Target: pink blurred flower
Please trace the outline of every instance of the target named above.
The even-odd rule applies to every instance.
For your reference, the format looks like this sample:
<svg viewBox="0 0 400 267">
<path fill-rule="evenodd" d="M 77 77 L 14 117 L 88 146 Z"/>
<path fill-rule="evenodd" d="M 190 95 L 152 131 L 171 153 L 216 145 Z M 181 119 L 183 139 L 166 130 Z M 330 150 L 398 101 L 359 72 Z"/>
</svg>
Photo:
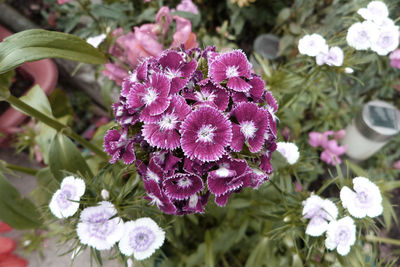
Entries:
<svg viewBox="0 0 400 267">
<path fill-rule="evenodd" d="M 339 146 L 336 140 L 342 139 L 346 133 L 343 129 L 336 132 L 330 130 L 323 133 L 315 132 L 309 132 L 309 142 L 310 146 L 315 147 L 321 147 L 324 149 L 320 156 L 321 160 L 327 163 L 327 164 L 336 165 L 336 161 L 339 165 L 342 162 L 339 156 L 345 153 L 347 148 L 344 146 Z M 334 136 L 332 140 L 328 140 L 330 136 Z"/>
<path fill-rule="evenodd" d="M 394 68 L 400 69 L 400 49 L 396 49 L 396 50 L 392 52 L 389 56 L 390 61 L 390 65 Z"/>
<path fill-rule="evenodd" d="M 74 0 L 58 0 L 58 4 L 62 5 L 63 4 L 73 1 Z"/>
<path fill-rule="evenodd" d="M 334 134 L 334 131 L 327 131 L 323 133 L 315 132 L 310 132 L 309 135 L 309 142 L 310 146 L 314 147 L 318 147 L 320 146 L 324 147 L 327 143 L 328 141 L 328 137 L 333 134 Z"/>
<path fill-rule="evenodd" d="M 398 169 L 399 171 L 400 167 L 400 160 L 396 161 L 393 165 L 393 168 L 396 169 Z"/>
<path fill-rule="evenodd" d="M 158 12 L 155 19 L 158 26 L 163 29 L 162 34 L 166 34 L 168 32 L 170 24 L 172 23 L 172 16 L 171 16 L 169 8 L 165 6 L 163 6 Z"/>
<path fill-rule="evenodd" d="M 178 5 L 176 9 L 179 11 L 188 12 L 198 15 L 199 13 L 197 6 L 190 0 L 182 0 L 180 4 Z"/>
<path fill-rule="evenodd" d="M 342 162 L 339 156 L 345 153 L 347 149 L 345 146 L 339 146 L 336 140 L 331 140 L 329 141 L 328 141 L 324 151 L 322 152 L 320 156 L 321 160 L 322 160 L 328 164 L 335 165 L 336 165 L 336 160 L 339 165 Z"/>
<path fill-rule="evenodd" d="M 102 74 L 106 76 L 110 79 L 115 81 L 117 84 L 117 85 L 121 86 L 122 84 L 123 79 L 127 76 L 128 76 L 128 72 L 123 68 L 116 64 L 112 63 L 108 63 L 104 65 L 105 67 L 105 68 L 102 72 Z"/>
<path fill-rule="evenodd" d="M 340 130 L 334 133 L 334 138 L 335 140 L 339 140 L 344 138 L 346 134 L 346 131 L 343 129 Z"/>
<path fill-rule="evenodd" d="M 190 20 L 188 20 L 179 16 L 174 16 L 173 18 L 176 22 L 176 31 L 173 35 L 173 43 L 171 44 L 171 48 L 175 47 L 179 47 L 183 42 L 185 49 L 190 49 L 198 46 L 198 44 L 196 41 L 196 35 L 192 32 L 192 28 Z"/>
</svg>

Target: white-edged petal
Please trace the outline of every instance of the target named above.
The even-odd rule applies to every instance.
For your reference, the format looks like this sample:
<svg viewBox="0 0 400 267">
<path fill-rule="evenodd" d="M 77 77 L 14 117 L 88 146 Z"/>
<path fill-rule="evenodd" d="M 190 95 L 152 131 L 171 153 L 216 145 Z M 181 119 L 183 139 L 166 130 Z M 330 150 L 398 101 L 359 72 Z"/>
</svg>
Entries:
<svg viewBox="0 0 400 267">
<path fill-rule="evenodd" d="M 352 218 L 348 216 L 336 221 L 331 221 L 328 226 L 327 237 L 325 241 L 325 245 L 329 250 L 333 250 L 336 248 L 339 254 L 343 255 L 347 255 L 350 250 L 350 247 L 355 244 L 356 238 L 356 227 Z"/>
<path fill-rule="evenodd" d="M 157 249 L 161 247 L 164 242 L 165 238 L 165 232 L 150 218 L 146 217 L 132 221 L 126 222 L 124 228 L 124 234 L 119 243 L 119 249 L 121 253 L 127 256 L 133 255 L 135 259 L 142 260 L 150 257 Z"/>
<path fill-rule="evenodd" d="M 335 204 L 331 201 L 327 199 L 323 199 L 316 195 L 312 195 L 302 203 L 304 207 L 303 210 L 302 215 L 306 218 L 310 219 L 309 223 L 306 229 L 306 234 L 313 236 L 321 236 L 328 228 L 328 222 L 336 220 L 338 214 L 338 210 Z"/>
<path fill-rule="evenodd" d="M 387 18 L 389 14 L 388 8 L 387 8 L 386 4 L 381 1 L 373 1 L 368 4 L 367 8 L 361 8 L 356 12 L 360 15 L 365 19 L 368 20 L 376 22 L 374 23 L 379 23 L 382 19 Z"/>
<path fill-rule="evenodd" d="M 328 50 L 328 44 L 327 46 L 326 41 L 321 35 L 313 33 L 315 34 L 307 35 L 303 36 L 299 41 L 298 45 L 298 49 L 300 53 L 306 55 L 314 57 L 321 53 L 326 53 Z"/>
<path fill-rule="evenodd" d="M 379 31 L 378 26 L 374 23 L 369 21 L 365 21 L 361 23 L 353 23 L 348 30 L 346 38 L 348 45 L 356 49 L 357 50 L 366 50 L 370 48 L 372 44 L 373 43 L 377 40 L 379 35 Z"/>
<path fill-rule="evenodd" d="M 396 26 L 392 27 L 382 27 L 379 31 L 378 37 L 376 38 L 374 42 L 371 43 L 371 50 L 375 51 L 378 55 L 384 56 L 393 51 L 399 46 L 399 33 L 398 28 L 399 27 Z"/>
</svg>

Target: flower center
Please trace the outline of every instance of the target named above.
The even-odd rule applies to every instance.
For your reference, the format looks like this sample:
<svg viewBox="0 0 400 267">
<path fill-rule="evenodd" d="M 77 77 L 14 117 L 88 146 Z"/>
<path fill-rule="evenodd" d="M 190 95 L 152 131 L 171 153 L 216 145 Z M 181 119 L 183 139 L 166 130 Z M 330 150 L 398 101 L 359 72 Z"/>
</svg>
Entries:
<svg viewBox="0 0 400 267">
<path fill-rule="evenodd" d="M 192 183 L 192 181 L 186 177 L 184 177 L 178 180 L 178 186 L 181 187 L 189 187 Z"/>
<path fill-rule="evenodd" d="M 205 142 L 213 142 L 214 133 L 216 129 L 216 127 L 214 127 L 210 124 L 206 125 L 203 125 L 198 132 L 197 137 L 198 137 L 196 141 L 196 142 L 200 141 Z"/>
<path fill-rule="evenodd" d="M 164 115 L 162 119 L 161 119 L 159 123 L 160 129 L 162 131 L 166 130 L 170 130 L 174 129 L 178 121 L 177 117 L 173 114 L 167 114 L 165 115 Z"/>
<path fill-rule="evenodd" d="M 156 100 L 158 95 L 156 91 L 152 88 L 148 88 L 147 91 L 146 95 L 143 98 L 143 100 L 146 106 L 150 105 L 151 104 Z"/>
<path fill-rule="evenodd" d="M 339 233 L 337 235 L 337 242 L 340 243 L 346 243 L 349 237 L 348 233 L 348 229 L 344 227 L 342 227 L 339 229 Z"/>
<path fill-rule="evenodd" d="M 366 192 L 362 191 L 363 192 L 357 192 L 357 199 L 358 199 L 360 203 L 365 204 L 367 204 L 369 201 L 368 194 Z"/>
<path fill-rule="evenodd" d="M 215 97 L 216 97 L 214 93 L 212 92 L 203 91 L 201 92 L 195 92 L 196 97 L 199 101 L 204 102 L 210 101 L 214 101 Z"/>
<path fill-rule="evenodd" d="M 389 36 L 385 36 L 383 37 L 381 42 L 383 47 L 386 47 L 390 45 L 391 43 L 392 38 Z"/>
<path fill-rule="evenodd" d="M 195 195 L 190 196 L 189 203 L 189 207 L 191 208 L 195 208 L 198 202 L 198 198 L 197 194 L 193 194 Z"/>
<path fill-rule="evenodd" d="M 243 134 L 244 135 L 246 139 L 253 138 L 257 130 L 257 129 L 254 124 L 253 121 L 245 121 L 240 124 L 241 129 L 240 129 Z"/>
<path fill-rule="evenodd" d="M 178 70 L 180 69 L 174 70 L 175 69 L 166 68 L 164 74 L 165 72 L 165 74 L 170 80 L 176 77 L 180 77 L 182 76 L 180 71 Z"/>
<path fill-rule="evenodd" d="M 150 170 L 147 170 L 146 175 L 149 180 L 153 180 L 158 183 L 159 181 L 159 176 L 155 173 Z"/>
<path fill-rule="evenodd" d="M 152 193 L 148 193 L 148 197 L 152 199 L 151 200 L 150 205 L 154 205 L 155 204 L 159 207 L 163 206 L 163 204 L 161 200 L 153 194 Z"/>
<path fill-rule="evenodd" d="M 217 170 L 216 171 L 217 176 L 221 177 L 225 177 L 224 178 L 229 176 L 230 174 L 229 168 L 228 170 L 225 166 L 222 166 Z"/>
<path fill-rule="evenodd" d="M 151 246 L 155 239 L 155 235 L 154 234 L 149 228 L 143 226 L 137 228 L 132 232 L 134 233 L 131 232 L 129 243 L 131 243 L 129 245 L 136 251 L 142 252 L 148 250 L 150 246 Z"/>
<path fill-rule="evenodd" d="M 238 66 L 229 66 L 226 70 L 226 76 L 229 78 L 235 77 L 239 76 L 238 70 Z"/>
</svg>

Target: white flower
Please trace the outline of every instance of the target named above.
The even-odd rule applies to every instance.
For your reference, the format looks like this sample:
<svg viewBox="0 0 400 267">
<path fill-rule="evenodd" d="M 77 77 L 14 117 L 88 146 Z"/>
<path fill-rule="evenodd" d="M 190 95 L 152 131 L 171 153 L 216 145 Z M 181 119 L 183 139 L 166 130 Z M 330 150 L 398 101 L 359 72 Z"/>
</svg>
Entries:
<svg viewBox="0 0 400 267">
<path fill-rule="evenodd" d="M 288 163 L 292 165 L 298 161 L 300 154 L 298 150 L 298 148 L 294 143 L 288 142 L 278 142 L 277 144 L 277 148 L 276 150 L 282 154 L 286 159 Z"/>
<path fill-rule="evenodd" d="M 133 264 L 133 260 L 130 258 L 128 258 L 127 263 L 127 267 L 133 267 L 134 265 Z"/>
<path fill-rule="evenodd" d="M 104 200 L 108 200 L 109 198 L 109 191 L 105 189 L 102 189 L 101 194 L 101 195 L 103 199 Z"/>
<path fill-rule="evenodd" d="M 357 218 L 362 218 L 366 216 L 373 217 L 379 216 L 383 211 L 382 201 L 382 197 L 379 188 L 367 178 L 363 177 L 357 177 L 353 179 L 353 184 L 354 192 L 346 186 L 343 187 L 340 192 L 340 198 L 342 202 L 343 207 L 347 209 L 351 215 Z"/>
<path fill-rule="evenodd" d="M 379 34 L 379 30 L 377 25 L 372 22 L 368 21 L 365 21 L 361 23 L 356 23 L 349 27 L 347 35 L 346 38 L 348 45 L 356 49 L 357 50 L 366 50 L 371 47 L 371 44 L 375 42 L 378 38 Z"/>
<path fill-rule="evenodd" d="M 106 37 L 106 34 L 102 33 L 104 34 L 100 34 L 100 35 L 87 38 L 86 42 L 93 46 L 97 48 L 100 44 L 101 43 L 103 42 Z"/>
<path fill-rule="evenodd" d="M 328 44 L 327 46 L 326 41 L 321 35 L 313 33 L 315 34 L 310 35 L 306 35 L 299 40 L 298 49 L 301 54 L 311 56 L 316 56 L 320 53 L 326 53 L 328 50 Z"/>
<path fill-rule="evenodd" d="M 344 69 L 345 73 L 350 74 L 354 73 L 354 69 L 350 68 L 351 67 L 347 67 Z"/>
<path fill-rule="evenodd" d="M 325 245 L 329 250 L 333 250 L 336 248 L 338 253 L 343 256 L 347 255 L 350 251 L 350 247 L 355 243 L 356 239 L 356 227 L 352 218 L 347 216 L 337 221 L 331 221 L 328 226 L 327 234 L 327 238 L 325 241 Z"/>
<path fill-rule="evenodd" d="M 106 250 L 111 249 L 114 244 L 120 240 L 124 232 L 124 224 L 121 218 L 115 216 L 117 211 L 112 203 L 107 201 L 98 202 L 98 206 L 85 208 L 80 215 L 80 221 L 77 226 L 77 234 L 82 244 L 91 246 L 98 250 Z"/>
<path fill-rule="evenodd" d="M 79 207 L 79 203 L 78 202 L 85 191 L 85 184 L 83 180 L 79 178 L 76 178 L 72 176 L 69 176 L 64 178 L 61 184 L 61 188 L 54 193 L 50 202 L 49 207 L 52 213 L 58 218 L 64 218 L 69 217 L 75 214 Z"/>
<path fill-rule="evenodd" d="M 380 1 L 373 1 L 368 4 L 367 8 L 361 8 L 356 12 L 360 15 L 365 19 L 368 20 L 378 23 L 383 19 L 388 17 L 389 13 L 387 6 L 382 2 Z"/>
<path fill-rule="evenodd" d="M 328 228 L 328 221 L 336 220 L 338 214 L 338 210 L 335 204 L 331 201 L 327 199 L 323 199 L 316 195 L 312 195 L 303 202 L 303 206 L 304 206 L 302 214 L 304 218 L 311 219 L 306 229 L 306 234 L 313 236 L 319 236 L 323 234 Z"/>
<path fill-rule="evenodd" d="M 382 56 L 386 55 L 390 52 L 394 51 L 398 46 L 399 44 L 399 33 L 398 28 L 399 27 L 396 26 L 392 27 L 387 27 L 381 28 L 377 39 L 371 44 L 371 49 L 376 52 L 380 55 Z"/>
<path fill-rule="evenodd" d="M 145 217 L 146 218 L 141 218 L 134 221 L 130 221 L 125 223 L 125 229 L 124 234 L 122 238 L 119 243 L 119 249 L 121 253 L 127 256 L 131 256 L 133 254 L 134 258 L 138 260 L 142 260 L 147 258 L 151 256 L 155 251 L 157 249 L 161 247 L 164 241 L 165 237 L 165 233 L 151 218 Z"/>
<path fill-rule="evenodd" d="M 344 56 L 343 51 L 340 47 L 334 46 L 335 47 L 331 47 L 327 53 L 321 53 L 317 55 L 316 59 L 316 63 L 319 65 L 328 64 L 326 65 L 333 66 L 340 66 L 343 64 Z"/>
</svg>

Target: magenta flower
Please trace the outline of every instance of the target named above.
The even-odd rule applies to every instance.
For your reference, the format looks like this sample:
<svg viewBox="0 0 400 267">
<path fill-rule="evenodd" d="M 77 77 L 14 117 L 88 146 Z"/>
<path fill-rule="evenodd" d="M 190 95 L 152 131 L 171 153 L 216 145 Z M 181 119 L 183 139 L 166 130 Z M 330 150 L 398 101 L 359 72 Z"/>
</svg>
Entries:
<svg viewBox="0 0 400 267">
<path fill-rule="evenodd" d="M 197 61 L 193 60 L 186 62 L 178 52 L 172 50 L 168 50 L 167 52 L 160 57 L 159 62 L 162 67 L 164 73 L 168 78 L 171 82 L 171 89 L 170 91 L 171 95 L 179 92 L 187 83 L 191 76 L 197 68 Z"/>
<path fill-rule="evenodd" d="M 165 174 L 163 170 L 154 160 L 150 160 L 150 161 L 147 167 L 143 162 L 137 162 L 138 170 L 143 180 L 146 181 L 152 180 L 159 184 L 163 183 L 162 182 L 165 178 Z"/>
<path fill-rule="evenodd" d="M 250 186 L 255 189 L 257 189 L 265 182 L 269 179 L 269 178 L 268 174 L 263 171 L 259 169 L 254 168 L 250 168 L 251 171 L 250 172 L 248 181 L 250 184 L 245 186 Z"/>
<path fill-rule="evenodd" d="M 230 146 L 233 150 L 238 152 L 242 150 L 243 144 L 246 142 L 248 145 L 250 151 L 254 153 L 260 151 L 264 143 L 265 138 L 265 134 L 268 128 L 268 115 L 267 111 L 258 107 L 255 103 L 250 103 L 240 102 L 232 111 L 230 116 L 235 117 L 239 124 L 240 125 L 234 124 L 232 126 L 233 138 Z"/>
<path fill-rule="evenodd" d="M 246 160 L 237 159 L 233 159 L 225 157 L 217 162 L 218 169 L 213 171 L 209 172 L 207 182 L 208 188 L 210 192 L 217 196 L 220 196 L 236 190 L 248 183 L 244 180 L 251 178 L 246 174 L 250 173 Z"/>
<path fill-rule="evenodd" d="M 151 155 L 150 162 L 153 162 L 160 167 L 166 176 L 172 176 L 178 168 L 178 164 L 182 161 L 181 159 L 175 156 L 170 152 L 164 151 L 158 151 L 160 152 L 156 152 Z"/>
<path fill-rule="evenodd" d="M 398 161 L 394 162 L 393 167 L 395 169 L 400 170 L 400 160 L 396 160 Z"/>
<path fill-rule="evenodd" d="M 189 93 L 183 93 L 183 95 L 186 99 L 195 100 L 197 103 L 202 104 L 207 104 L 219 109 L 219 110 L 224 111 L 225 111 L 228 106 L 229 102 L 229 93 L 223 88 L 218 87 L 213 84 L 209 82 L 205 85 L 200 87 L 200 91 L 196 91 Z"/>
<path fill-rule="evenodd" d="M 104 138 L 104 150 L 112 157 L 109 162 L 113 164 L 122 158 L 125 164 L 129 164 L 133 163 L 136 159 L 133 146 L 133 140 L 128 137 L 126 132 L 121 133 L 116 130 L 109 130 Z"/>
<path fill-rule="evenodd" d="M 192 159 L 192 160 L 186 157 L 184 159 L 184 163 L 183 168 L 186 172 L 190 173 L 194 173 L 202 177 L 210 171 L 215 165 L 215 163 L 213 162 L 203 162 L 197 159 Z"/>
<path fill-rule="evenodd" d="M 149 81 L 144 84 L 137 83 L 133 86 L 129 93 L 128 99 L 127 103 L 130 108 L 139 108 L 143 107 L 143 111 L 148 111 L 150 116 L 158 115 L 164 112 L 168 108 L 170 101 L 168 97 L 170 89 L 170 84 L 168 78 L 162 74 L 156 73 L 151 75 Z"/>
<path fill-rule="evenodd" d="M 125 127 L 131 125 L 132 125 L 139 121 L 139 110 L 137 109 L 128 109 L 123 103 L 119 102 L 112 105 L 116 122 L 118 122 L 121 126 Z"/>
<path fill-rule="evenodd" d="M 199 193 L 194 194 L 188 198 L 185 202 L 186 202 L 182 207 L 182 213 L 186 214 L 197 213 L 202 213 L 204 212 L 204 208 L 208 201 L 209 196 L 209 192 L 208 191 L 205 195 L 197 194 Z"/>
<path fill-rule="evenodd" d="M 188 116 L 191 111 L 191 109 L 186 103 L 184 98 L 178 95 L 174 95 L 171 99 L 171 104 L 165 112 L 158 116 L 159 119 L 154 123 L 145 123 L 143 127 L 142 132 L 144 138 L 151 146 L 166 149 L 174 150 L 180 146 L 180 135 L 178 131 L 182 121 Z"/>
<path fill-rule="evenodd" d="M 232 129 L 231 122 L 218 110 L 209 106 L 202 106 L 190 114 L 186 119 L 181 126 L 182 137 L 181 138 L 181 144 L 184 154 L 191 159 L 198 159 L 204 162 L 215 161 L 222 157 L 225 152 L 225 148 L 229 145 L 232 139 Z"/>
<path fill-rule="evenodd" d="M 144 181 L 144 186 L 148 196 L 144 197 L 144 198 L 150 201 L 150 204 L 153 205 L 155 204 L 160 210 L 168 214 L 174 214 L 178 211 L 177 210 L 175 206 L 172 202 L 170 198 L 162 191 L 159 184 L 153 180 L 146 180 L 148 181 Z"/>
<path fill-rule="evenodd" d="M 204 187 L 202 179 L 198 176 L 194 174 L 188 174 L 178 173 L 171 177 L 170 177 L 163 181 L 163 186 L 167 195 L 172 199 L 177 200 L 182 200 L 187 199 L 193 195 L 201 191 Z"/>
<path fill-rule="evenodd" d="M 249 91 L 247 92 L 233 92 L 232 94 L 232 98 L 234 102 L 249 102 L 248 98 L 251 98 L 252 102 L 257 102 L 261 100 L 263 95 L 265 91 L 265 82 L 258 76 L 254 74 L 253 73 L 251 81 L 250 79 L 248 83 L 249 83 L 251 87 Z"/>
<path fill-rule="evenodd" d="M 225 80 L 228 80 L 227 86 L 228 88 L 238 92 L 248 92 L 251 87 L 249 83 L 244 80 L 244 78 L 249 79 L 251 78 L 251 65 L 248 61 L 244 53 L 240 50 L 236 50 L 229 52 L 225 53 L 218 56 L 214 59 L 209 67 L 209 76 L 214 82 L 219 83 Z"/>
</svg>

